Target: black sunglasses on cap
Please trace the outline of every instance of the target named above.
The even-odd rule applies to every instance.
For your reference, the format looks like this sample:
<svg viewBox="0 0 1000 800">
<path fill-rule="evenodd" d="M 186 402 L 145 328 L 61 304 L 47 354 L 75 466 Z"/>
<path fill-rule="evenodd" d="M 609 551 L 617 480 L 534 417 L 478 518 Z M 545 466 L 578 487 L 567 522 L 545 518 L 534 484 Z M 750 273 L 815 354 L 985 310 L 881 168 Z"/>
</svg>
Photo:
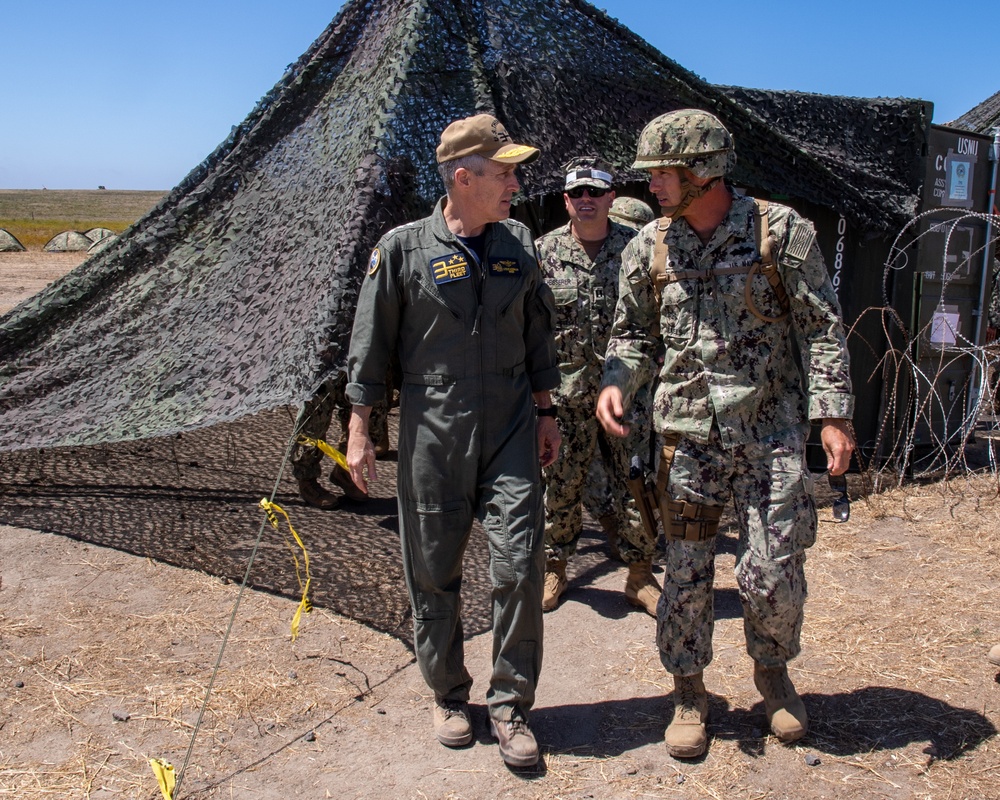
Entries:
<svg viewBox="0 0 1000 800">
<path fill-rule="evenodd" d="M 591 186 L 579 186 L 565 191 L 566 193 L 571 199 L 580 199 L 586 191 L 591 198 L 599 198 L 605 195 L 610 190 Z"/>
</svg>

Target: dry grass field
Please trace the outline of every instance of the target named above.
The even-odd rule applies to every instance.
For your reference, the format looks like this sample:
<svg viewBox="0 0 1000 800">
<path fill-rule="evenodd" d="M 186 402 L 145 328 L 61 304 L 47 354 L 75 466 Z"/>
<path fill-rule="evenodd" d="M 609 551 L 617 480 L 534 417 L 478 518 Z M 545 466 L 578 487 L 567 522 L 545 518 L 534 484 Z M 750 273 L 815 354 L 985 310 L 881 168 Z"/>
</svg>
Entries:
<svg viewBox="0 0 1000 800">
<path fill-rule="evenodd" d="M 102 226 L 119 234 L 154 207 L 167 193 L 160 191 L 87 190 L 0 190 L 0 227 L 9 231 L 30 251 L 41 250 L 53 236 L 67 230 L 84 230 Z"/>
<path fill-rule="evenodd" d="M 466 561 L 467 664 L 473 676 L 475 738 L 468 748 L 445 750 L 430 735 L 431 701 L 405 638 L 333 610 L 344 597 L 366 610 L 379 605 L 405 607 L 394 521 L 394 462 L 381 462 L 371 502 L 323 512 L 303 506 L 287 473 L 280 478 L 278 496 L 310 550 L 317 608 L 304 618 L 298 640 L 290 641 L 289 624 L 297 606 L 293 561 L 278 533 L 265 537 L 262 558 L 270 591 L 240 589 L 253 538 L 265 527 L 256 502 L 273 487 L 284 442 L 243 428 L 216 434 L 204 432 L 204 453 L 179 457 L 175 450 L 199 439 L 196 434 L 149 445 L 0 455 L 0 799 L 161 800 L 148 760 L 153 756 L 186 768 L 180 797 L 187 799 L 414 798 L 437 800 L 633 800 L 1000 800 L 1000 675 L 985 655 L 1000 639 L 1000 503 L 997 480 L 988 470 L 935 483 L 914 483 L 866 498 L 863 476 L 851 475 L 852 512 L 848 523 L 833 522 L 830 492 L 820 483 L 820 534 L 806 561 L 809 590 L 802 654 L 789 669 L 812 717 L 809 736 L 786 748 L 769 735 L 746 653 L 735 581 L 735 531 L 724 523 L 717 543 L 715 660 L 705 675 L 711 699 L 708 754 L 689 763 L 670 759 L 661 741 L 671 711 L 671 683 L 658 660 L 653 619 L 623 602 L 625 568 L 609 559 L 595 525 L 588 520 L 563 604 L 546 617 L 544 666 L 532 719 L 544 754 L 537 770 L 504 769 L 487 729 L 483 702 L 491 660 L 485 544 L 474 535 Z M 158 201 L 159 193 L 0 192 L 0 220 L 50 217 L 88 227 L 113 218 L 129 225 Z M 0 254 L 0 312 L 81 262 L 83 254 Z M 116 193 L 134 206 L 98 206 Z"/>
</svg>

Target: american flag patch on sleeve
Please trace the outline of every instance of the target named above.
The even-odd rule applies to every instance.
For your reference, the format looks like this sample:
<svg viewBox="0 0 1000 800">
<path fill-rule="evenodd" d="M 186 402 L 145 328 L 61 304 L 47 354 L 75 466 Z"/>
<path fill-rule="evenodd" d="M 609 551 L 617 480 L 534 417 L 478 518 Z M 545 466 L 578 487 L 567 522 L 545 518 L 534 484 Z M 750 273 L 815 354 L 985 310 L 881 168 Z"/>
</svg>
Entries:
<svg viewBox="0 0 1000 800">
<path fill-rule="evenodd" d="M 815 238 L 815 233 L 813 227 L 807 223 L 801 222 L 793 226 L 790 233 L 789 240 L 784 252 L 785 256 L 802 262 L 807 256 Z"/>
</svg>

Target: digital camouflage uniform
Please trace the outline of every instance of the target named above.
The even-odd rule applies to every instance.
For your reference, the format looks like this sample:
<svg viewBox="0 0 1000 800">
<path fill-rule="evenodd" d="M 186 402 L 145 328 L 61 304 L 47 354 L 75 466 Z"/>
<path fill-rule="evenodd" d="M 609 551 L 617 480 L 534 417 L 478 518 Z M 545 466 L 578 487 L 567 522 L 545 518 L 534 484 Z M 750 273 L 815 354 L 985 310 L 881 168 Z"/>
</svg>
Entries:
<svg viewBox="0 0 1000 800">
<path fill-rule="evenodd" d="M 638 456 L 645 466 L 654 463 L 656 437 L 652 435 L 652 388 L 648 385 L 638 390 L 626 415 L 631 427 L 628 437 L 622 439 L 604 435 L 604 448 L 614 448 L 625 460 L 618 472 L 618 480 L 614 480 L 602 457 L 596 457 L 591 461 L 582 493 L 583 508 L 597 520 L 609 517 L 627 517 L 630 525 L 641 526 L 633 496 L 624 478 L 634 456 Z M 640 551 L 646 560 L 654 556 L 652 551 L 647 553 L 645 544 L 637 549 L 628 540 L 619 542 L 619 552 L 631 550 L 631 557 L 624 559 L 630 562 L 639 558 Z M 650 537 L 643 533 L 637 535 L 643 543 L 649 543 Z M 602 448 L 600 440 L 597 445 Z"/>
<path fill-rule="evenodd" d="M 838 301 L 816 242 L 812 225 L 789 208 L 771 203 L 768 223 L 775 242 L 773 249 L 790 301 L 790 315 L 778 322 L 764 322 L 749 311 L 744 294 L 747 274 L 683 277 L 663 285 L 659 307 L 649 278 L 657 226 L 669 223 L 667 273 L 746 265 L 759 259 L 754 239 L 754 200 L 734 195 L 731 209 L 705 246 L 683 218 L 648 224 L 624 253 L 620 297 L 605 367 L 604 384 L 619 386 L 625 401 L 648 380 L 656 348 L 662 343 L 665 350 L 654 402 L 655 430 L 681 435 L 666 492 L 673 499 L 722 507 L 732 495 L 739 527 L 736 573 L 744 613 L 747 650 L 754 660 L 767 667 L 781 666 L 798 653 L 805 595 L 804 552 L 815 540 L 816 521 L 811 482 L 803 453 L 810 420 L 851 417 L 853 410 L 847 350 Z M 715 536 L 700 542 L 668 539 L 663 593 L 658 611 L 658 641 L 664 666 L 676 676 L 699 674 L 712 659 Z M 771 285 L 759 274 L 752 279 L 751 295 L 759 311 L 772 318 L 781 312 Z"/>
<path fill-rule="evenodd" d="M 536 242 L 543 274 L 554 295 L 556 310 L 555 328 L 561 385 L 551 395 L 559 410 L 559 427 L 563 438 L 559 461 L 545 469 L 545 541 L 547 558 L 565 561 L 573 554 L 582 531 L 582 500 L 590 466 L 596 460 L 603 460 L 598 445 L 599 423 L 594 412 L 601 381 L 604 354 L 617 301 L 621 253 L 636 234 L 635 230 L 609 220 L 609 233 L 593 262 L 567 224 L 539 238 Z M 626 562 L 650 561 L 655 551 L 655 540 L 644 531 L 626 484 L 629 447 L 634 441 L 606 437 L 611 459 L 604 464 L 608 485 L 607 495 L 591 490 L 590 496 L 618 519 L 619 551 Z M 636 425 L 636 438 L 641 437 L 640 425 Z"/>
<path fill-rule="evenodd" d="M 511 219 L 486 226 L 482 266 L 448 228 L 440 201 L 431 217 L 392 230 L 379 241 L 361 290 L 350 348 L 347 398 L 355 405 L 370 406 L 384 397 L 386 368 L 394 351 L 401 371 L 397 493 L 404 572 L 413 612 L 415 652 L 422 675 L 439 700 L 468 702 L 472 679 L 464 664 L 464 640 L 461 615 L 462 562 L 474 518 L 482 524 L 489 545 L 494 630 L 493 671 L 487 701 L 492 718 L 509 721 L 517 708 L 526 713 L 533 703 L 542 656 L 543 515 L 534 393 L 555 388 L 559 379 L 552 330 L 552 294 L 541 278 L 530 231 Z"/>
<path fill-rule="evenodd" d="M 630 490 L 623 484 L 625 494 L 616 497 L 613 492 L 623 487 L 614 486 L 602 458 L 595 458 L 591 463 L 583 491 L 583 506 L 597 520 L 619 514 L 620 506 L 632 504 L 630 511 L 634 518 L 636 511 Z M 645 466 L 652 463 L 651 437 L 652 405 L 651 385 L 646 385 L 636 392 L 628 417 L 632 426 L 628 439 L 624 444 L 625 452 L 629 454 L 628 465 L 634 456 L 639 456 Z M 657 217 L 648 204 L 634 197 L 620 196 L 613 201 L 609 214 L 611 220 L 638 231 Z"/>
<path fill-rule="evenodd" d="M 327 441 L 330 445 L 344 452 L 345 444 L 341 439 L 346 438 L 347 422 L 351 407 L 345 395 L 347 377 L 345 372 L 339 372 L 336 376 L 326 380 L 320 390 L 302 405 L 297 422 L 298 433 L 308 438 Z M 292 446 L 291 463 L 293 475 L 297 480 L 318 480 L 323 470 L 323 453 L 319 448 L 296 443 Z M 369 431 L 374 441 L 378 441 L 388 414 L 388 401 L 382 400 L 373 407 L 369 420 Z M 337 441 L 329 441 L 329 430 L 335 413 L 339 418 L 342 430 Z M 331 461 L 327 466 L 333 470 L 335 464 Z"/>
</svg>

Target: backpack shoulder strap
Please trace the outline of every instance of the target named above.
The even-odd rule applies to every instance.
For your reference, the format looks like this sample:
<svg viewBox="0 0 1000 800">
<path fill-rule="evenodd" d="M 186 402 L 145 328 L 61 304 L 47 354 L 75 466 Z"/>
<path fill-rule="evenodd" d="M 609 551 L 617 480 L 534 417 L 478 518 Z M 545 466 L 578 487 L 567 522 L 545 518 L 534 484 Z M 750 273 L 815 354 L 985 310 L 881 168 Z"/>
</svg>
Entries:
<svg viewBox="0 0 1000 800">
<path fill-rule="evenodd" d="M 661 296 L 661 290 L 666 280 L 668 253 L 669 248 L 665 240 L 670 226 L 670 219 L 663 217 L 658 220 L 654 243 L 654 248 L 650 272 L 650 277 L 654 294 L 659 307 Z"/>
<path fill-rule="evenodd" d="M 770 233 L 769 222 L 768 201 L 754 198 L 754 231 L 755 245 L 761 260 L 753 265 L 747 279 L 745 289 L 745 300 L 748 308 L 754 316 L 766 322 L 779 322 L 789 315 L 790 302 L 780 274 L 777 261 L 773 254 L 774 238 Z M 750 289 L 753 275 L 757 270 L 765 277 L 775 294 L 781 311 L 778 316 L 770 317 L 760 312 L 753 301 Z"/>
</svg>

